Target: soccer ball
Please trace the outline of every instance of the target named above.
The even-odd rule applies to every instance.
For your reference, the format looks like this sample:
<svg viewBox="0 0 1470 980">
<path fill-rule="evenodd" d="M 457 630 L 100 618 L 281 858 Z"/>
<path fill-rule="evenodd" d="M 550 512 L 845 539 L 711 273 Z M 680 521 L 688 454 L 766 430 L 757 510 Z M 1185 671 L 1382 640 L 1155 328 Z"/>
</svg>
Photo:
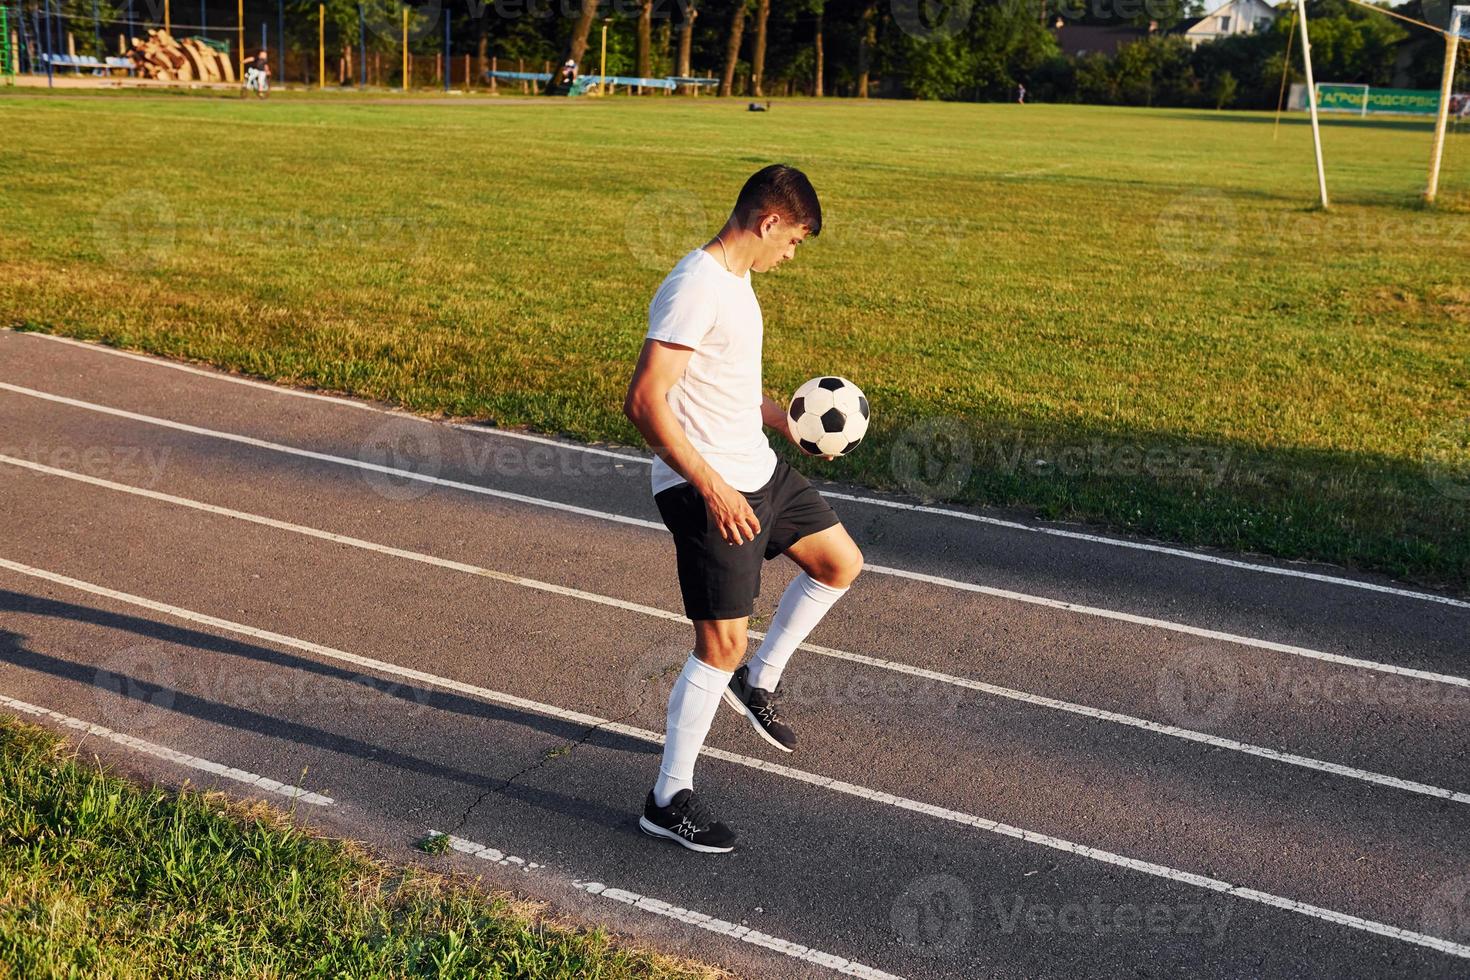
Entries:
<svg viewBox="0 0 1470 980">
<path fill-rule="evenodd" d="M 810 379 L 797 390 L 788 407 L 788 421 L 800 447 L 809 455 L 839 457 L 850 453 L 862 440 L 867 430 L 870 414 L 868 401 L 861 390 L 852 382 L 840 377 L 825 376 Z"/>
</svg>

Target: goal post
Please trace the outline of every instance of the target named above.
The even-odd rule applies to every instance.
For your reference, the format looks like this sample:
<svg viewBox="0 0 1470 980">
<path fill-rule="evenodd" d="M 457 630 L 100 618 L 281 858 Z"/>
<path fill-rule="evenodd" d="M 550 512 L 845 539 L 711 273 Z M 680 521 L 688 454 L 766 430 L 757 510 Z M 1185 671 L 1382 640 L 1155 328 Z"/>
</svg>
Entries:
<svg viewBox="0 0 1470 980">
<path fill-rule="evenodd" d="M 1320 131 L 1320 126 L 1310 44 L 1305 0 L 1296 0 L 1298 14 L 1303 62 L 1305 70 L 1309 109 L 1321 208 L 1329 209 L 1329 201 Z"/>
<path fill-rule="evenodd" d="M 1458 5 L 1452 9 L 1446 40 L 1446 50 L 1428 179 L 1425 195 L 1425 203 L 1434 203 L 1437 193 L 1450 105 L 1452 95 L 1457 55 L 1460 39 L 1470 34 L 1470 6 Z"/>
</svg>

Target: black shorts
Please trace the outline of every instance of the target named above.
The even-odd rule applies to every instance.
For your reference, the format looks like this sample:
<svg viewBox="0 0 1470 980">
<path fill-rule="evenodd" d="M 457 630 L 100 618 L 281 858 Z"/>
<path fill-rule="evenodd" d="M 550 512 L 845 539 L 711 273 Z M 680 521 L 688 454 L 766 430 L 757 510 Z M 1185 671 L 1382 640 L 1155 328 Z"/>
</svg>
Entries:
<svg viewBox="0 0 1470 980">
<path fill-rule="evenodd" d="M 771 479 L 757 491 L 744 494 L 762 527 L 756 539 L 736 546 L 726 542 L 710 521 L 704 498 L 688 482 L 660 491 L 654 498 L 663 519 L 674 538 L 679 579 L 686 615 L 692 620 L 736 619 L 750 616 L 759 591 L 762 563 L 784 552 L 800 539 L 841 523 L 835 513 L 814 487 L 784 461 L 778 461 Z"/>
</svg>

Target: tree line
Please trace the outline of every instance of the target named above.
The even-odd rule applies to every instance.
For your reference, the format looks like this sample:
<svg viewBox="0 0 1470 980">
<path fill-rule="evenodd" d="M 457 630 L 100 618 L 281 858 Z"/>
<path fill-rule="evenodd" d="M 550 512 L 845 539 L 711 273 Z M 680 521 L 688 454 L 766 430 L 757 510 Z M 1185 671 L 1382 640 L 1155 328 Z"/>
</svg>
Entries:
<svg viewBox="0 0 1470 980">
<path fill-rule="evenodd" d="M 652 77 L 697 75 L 717 79 L 719 95 L 762 99 L 784 95 L 1012 101 L 1023 84 L 1029 101 L 1155 106 L 1273 108 L 1285 73 L 1289 82 L 1303 78 L 1299 45 L 1294 43 L 1291 4 L 1283 3 L 1269 28 L 1192 47 L 1176 29 L 1199 10 L 1199 0 L 454 0 L 416 0 L 409 6 L 411 48 L 431 58 L 444 51 L 444 19 L 448 18 L 450 55 L 469 56 L 480 79 L 494 58 L 500 67 L 540 71 L 573 58 L 584 74 L 599 71 L 602 27 L 606 26 L 608 73 Z M 1438 37 L 1343 0 L 1313 0 L 1307 4 L 1317 80 L 1437 88 L 1443 47 Z M 325 0 L 329 55 L 349 63 L 364 49 L 394 67 L 401 37 L 403 7 L 397 0 Z M 50 0 L 81 53 L 93 53 L 93 19 L 102 18 L 101 47 L 113 47 L 119 20 L 159 21 L 164 0 Z M 247 46 L 254 48 L 263 22 L 273 50 L 279 46 L 277 23 L 283 24 L 289 49 L 314 52 L 317 44 L 318 0 L 246 0 Z M 1111 53 L 1065 54 L 1057 35 L 1079 26 L 1131 29 L 1138 37 Z M 213 36 L 234 41 L 235 2 L 172 2 L 174 23 L 214 25 Z M 1395 10 L 1433 22 L 1440 0 L 1412 0 Z M 31 25 L 47 0 L 23 0 L 13 8 Z"/>
</svg>

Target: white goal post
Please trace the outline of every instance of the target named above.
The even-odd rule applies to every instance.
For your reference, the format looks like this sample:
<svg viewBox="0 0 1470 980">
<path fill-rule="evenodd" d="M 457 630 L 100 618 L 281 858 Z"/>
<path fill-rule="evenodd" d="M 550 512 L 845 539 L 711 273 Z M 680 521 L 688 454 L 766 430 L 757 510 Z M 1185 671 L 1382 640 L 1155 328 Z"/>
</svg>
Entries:
<svg viewBox="0 0 1470 980">
<path fill-rule="evenodd" d="M 1470 6 L 1458 5 L 1452 9 L 1449 26 L 1446 36 L 1446 51 L 1430 167 L 1425 197 L 1426 203 L 1433 203 L 1437 194 L 1449 108 L 1452 93 L 1458 47 L 1460 38 L 1470 36 Z"/>
</svg>

